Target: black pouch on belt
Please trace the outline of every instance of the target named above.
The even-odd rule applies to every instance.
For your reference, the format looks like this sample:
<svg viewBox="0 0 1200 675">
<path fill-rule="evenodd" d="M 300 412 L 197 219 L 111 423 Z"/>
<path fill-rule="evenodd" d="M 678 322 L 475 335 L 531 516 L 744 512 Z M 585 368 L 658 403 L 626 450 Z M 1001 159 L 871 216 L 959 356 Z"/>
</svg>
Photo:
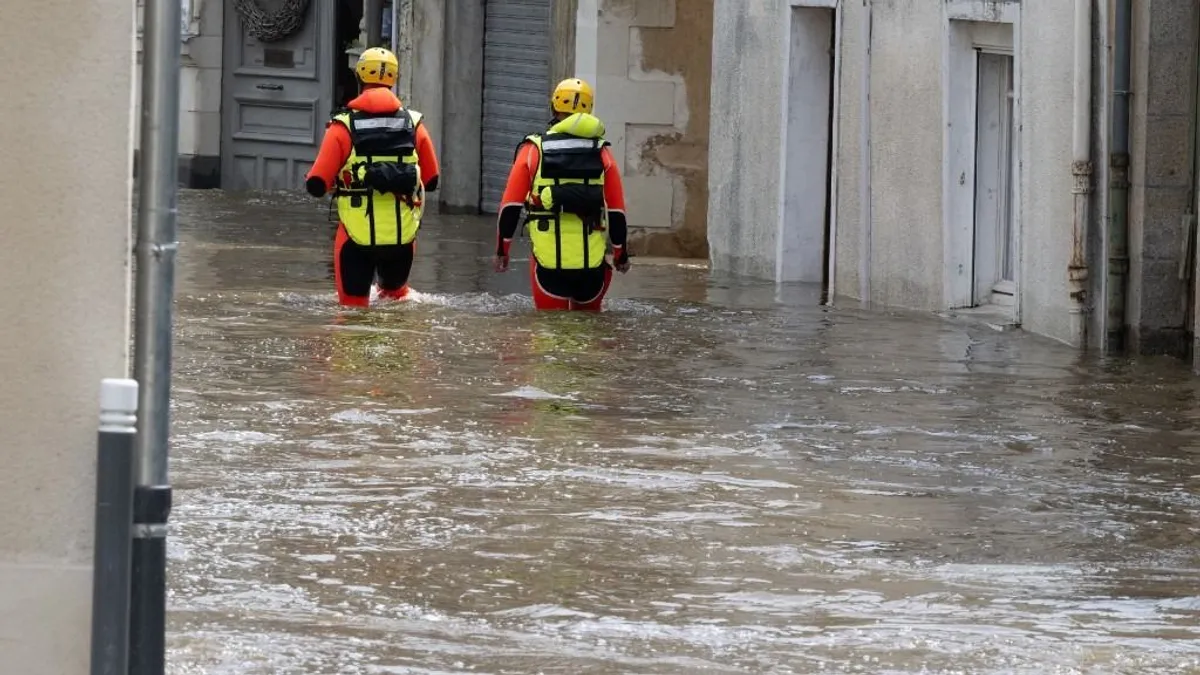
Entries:
<svg viewBox="0 0 1200 675">
<path fill-rule="evenodd" d="M 367 168 L 364 177 L 364 182 L 375 191 L 396 194 L 401 196 L 410 197 L 415 193 L 417 184 L 417 173 L 415 165 L 390 162 L 378 162 L 371 165 Z"/>
<path fill-rule="evenodd" d="M 604 192 L 602 185 L 566 184 L 550 186 L 552 202 L 556 209 L 581 216 L 598 215 L 602 213 L 604 208 Z"/>
</svg>

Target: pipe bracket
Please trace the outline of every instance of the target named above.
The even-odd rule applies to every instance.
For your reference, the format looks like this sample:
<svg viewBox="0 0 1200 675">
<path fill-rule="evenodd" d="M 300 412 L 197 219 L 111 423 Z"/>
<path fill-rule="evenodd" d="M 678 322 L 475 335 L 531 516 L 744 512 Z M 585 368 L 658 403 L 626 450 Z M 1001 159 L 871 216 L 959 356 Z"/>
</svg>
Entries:
<svg viewBox="0 0 1200 675">
<path fill-rule="evenodd" d="M 1072 194 L 1089 194 L 1092 192 L 1091 181 L 1091 177 L 1093 173 L 1093 163 L 1090 161 L 1074 161 L 1072 164 L 1072 174 L 1075 180 L 1072 190 Z"/>
</svg>

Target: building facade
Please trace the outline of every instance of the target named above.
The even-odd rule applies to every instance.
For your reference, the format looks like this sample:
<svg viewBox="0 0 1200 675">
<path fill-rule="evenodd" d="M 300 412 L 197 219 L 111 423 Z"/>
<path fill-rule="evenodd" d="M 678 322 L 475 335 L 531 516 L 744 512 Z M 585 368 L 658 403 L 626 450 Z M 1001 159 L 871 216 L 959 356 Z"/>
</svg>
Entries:
<svg viewBox="0 0 1200 675">
<path fill-rule="evenodd" d="M 564 5 L 576 4 L 575 72 L 597 86 L 597 114 L 605 121 L 621 170 L 627 194 L 630 227 L 634 228 L 633 249 L 640 255 L 707 257 L 708 153 L 712 63 L 713 0 L 559 0 Z"/>
<path fill-rule="evenodd" d="M 10 164 L 0 184 L 0 196 L 13 205 L 53 184 L 72 186 L 22 212 L 20 225 L 6 228 L 6 244 L 0 251 L 0 283 L 6 291 L 0 304 L 7 315 L 0 331 L 0 425 L 5 466 L 0 489 L 0 671 L 30 675 L 82 675 L 89 672 L 99 388 L 104 378 L 127 378 L 130 315 L 132 126 L 134 6 L 123 0 L 72 1 L 46 0 L 35 5 L 8 6 L 0 26 L 0 55 L 4 60 L 0 114 L 13 122 L 0 131 Z M 46 26 L 54 26 L 56 41 L 84 47 L 85 58 L 46 59 Z M 85 110 L 84 124 L 66 110 Z"/>
<path fill-rule="evenodd" d="M 445 171 L 435 207 L 461 213 L 495 213 L 516 145 L 526 134 L 544 130 L 549 117 L 548 98 L 554 82 L 576 74 L 597 87 L 597 112 L 605 121 L 624 177 L 636 249 L 640 254 L 706 256 L 707 158 L 712 20 L 712 0 L 691 0 L 685 13 L 677 10 L 677 0 L 427 0 L 296 2 L 269 5 L 292 21 L 263 22 L 267 5 L 253 0 L 184 0 L 180 183 L 199 188 L 298 190 L 314 157 L 330 112 L 356 93 L 351 66 L 374 30 L 382 37 L 378 42 L 395 50 L 402 64 L 398 93 L 412 109 L 421 110 L 437 144 Z"/>
<path fill-rule="evenodd" d="M 1077 346 L 1181 354 L 1189 348 L 1194 213 L 1197 8 L 1190 0 L 1133 3 L 1128 0 L 1077 0 L 1048 3 L 993 0 L 890 1 L 788 0 L 716 0 L 712 118 L 728 120 L 712 129 L 710 151 L 731 161 L 711 164 L 709 237 L 714 268 L 785 281 L 823 284 L 832 297 L 920 310 L 975 313 Z M 1128 62 L 1131 86 L 1117 79 Z"/>
</svg>

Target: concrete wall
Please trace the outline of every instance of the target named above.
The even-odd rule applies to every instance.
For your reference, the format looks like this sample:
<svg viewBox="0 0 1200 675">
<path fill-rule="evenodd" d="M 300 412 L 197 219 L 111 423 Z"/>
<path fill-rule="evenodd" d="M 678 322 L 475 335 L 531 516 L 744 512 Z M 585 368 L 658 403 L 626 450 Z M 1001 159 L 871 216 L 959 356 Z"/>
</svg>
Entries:
<svg viewBox="0 0 1200 675">
<path fill-rule="evenodd" d="M 941 4 L 916 0 L 899 0 L 889 3 L 876 3 L 873 9 L 870 66 L 870 211 L 872 215 L 870 237 L 870 301 L 890 306 L 934 310 L 943 307 L 942 142 L 942 62 L 943 20 Z M 859 68 L 865 55 L 843 52 L 845 70 Z M 856 265 L 859 261 L 845 259 L 838 250 L 838 266 Z M 841 288 L 840 292 L 856 296 L 856 289 Z"/>
<path fill-rule="evenodd" d="M 779 212 L 778 185 L 782 149 L 779 142 L 782 132 L 781 89 L 784 85 L 785 26 L 781 0 L 715 0 L 712 50 L 711 117 L 721 123 L 711 126 L 709 146 L 708 206 L 708 239 L 712 269 L 774 279 Z"/>
<path fill-rule="evenodd" d="M 950 36 L 962 20 L 981 24 L 983 34 L 1000 34 L 988 27 L 1009 23 L 1015 67 L 1018 173 L 1014 205 L 1019 231 L 1020 321 L 1027 329 L 1062 340 L 1070 340 L 1066 276 L 1071 244 L 1071 189 L 1072 3 L 997 3 L 974 0 L 939 2 L 893 0 L 873 3 L 840 3 L 835 146 L 835 259 L 831 282 L 836 296 L 889 306 L 934 311 L 956 306 L 950 292 L 959 257 L 969 259 L 971 206 L 952 201 L 970 179 L 956 167 L 964 161 L 953 143 L 964 124 L 974 129 L 973 78 L 965 92 L 953 73 L 973 74 L 973 61 L 963 69 Z M 789 3 L 782 0 L 717 1 L 713 62 L 713 118 L 728 121 L 712 130 L 711 153 L 733 161 L 713 164 L 710 179 L 710 240 L 714 269 L 771 278 L 777 275 L 780 167 L 778 140 L 784 115 Z M 966 254 L 961 249 L 963 226 L 967 228 Z M 950 105 L 965 94 L 967 106 Z"/>
<path fill-rule="evenodd" d="M 579 18 L 579 0 L 554 0 L 551 10 L 551 82 L 556 83 L 564 79 L 575 77 L 576 64 L 575 53 L 578 40 L 577 25 Z"/>
<path fill-rule="evenodd" d="M 576 27 L 575 74 L 595 84 L 597 94 L 596 112 L 604 121 L 623 175 L 634 250 L 641 255 L 706 256 L 709 113 L 711 71 L 712 1 L 686 0 L 686 12 L 679 9 L 677 0 L 579 0 Z"/>
<path fill-rule="evenodd" d="M 1067 269 L 1072 249 L 1073 177 L 1071 173 L 1072 152 L 1073 60 L 1073 3 L 1022 3 L 1019 16 L 1020 102 L 1020 217 L 1021 239 L 1020 286 L 1021 324 L 1027 330 L 1066 342 L 1073 342 L 1067 281 Z"/>
<path fill-rule="evenodd" d="M 1188 297 L 1187 283 L 1180 273 L 1187 248 L 1185 218 L 1190 209 L 1194 182 L 1190 132 L 1195 119 L 1192 92 L 1195 85 L 1197 24 L 1200 14 L 1193 0 L 1159 0 L 1153 3 L 1134 3 L 1133 40 L 1129 239 L 1130 267 L 1126 314 L 1130 350 L 1141 353 L 1167 353 L 1183 356 L 1191 346 L 1186 325 Z"/>
<path fill-rule="evenodd" d="M 437 205 L 445 213 L 477 213 L 480 195 L 482 92 L 483 78 L 484 0 L 412 0 L 411 4 L 401 3 L 398 12 L 411 5 L 413 31 L 409 38 L 401 37 L 401 50 L 411 49 L 411 84 L 401 83 L 402 96 L 407 96 L 406 104 L 423 113 L 432 133 L 444 171 L 440 182 Z"/>
<path fill-rule="evenodd" d="M 830 283 L 831 295 L 860 298 L 870 297 L 866 285 L 870 277 L 865 272 L 870 205 L 866 188 L 867 178 L 866 172 L 870 165 L 864 125 L 869 118 L 865 107 L 868 103 L 864 88 L 871 79 L 865 71 L 867 61 L 865 57 L 868 41 L 867 10 L 863 3 L 842 3 L 840 10 L 840 49 L 835 48 L 841 61 L 838 71 L 838 132 L 834 138 L 836 163 L 835 207 L 836 227 L 834 238 L 835 258 Z"/>
<path fill-rule="evenodd" d="M 220 0 L 183 0 L 187 26 L 182 32 L 180 97 L 179 180 L 181 185 L 194 188 L 215 188 L 219 186 L 221 130 L 221 89 L 224 3 Z M 139 61 L 141 53 L 142 8 L 145 0 L 137 0 L 138 39 L 137 50 Z M 140 71 L 138 71 L 135 92 L 140 94 Z"/>
<path fill-rule="evenodd" d="M 83 675 L 89 672 L 92 534 L 98 395 L 101 378 L 126 376 L 128 327 L 134 6 L 121 0 L 69 1 L 7 4 L 0 25 L 0 92 L 0 116 L 23 123 L 5 125 L 0 141 L 8 150 L 0 194 L 5 203 L 18 206 L 51 186 L 71 186 L 32 208 L 21 209 L 20 224 L 7 227 L 5 247 L 0 248 L 0 282 L 4 320 L 0 327 L 0 425 L 3 431 L 4 467 L 0 478 L 0 670 L 25 675 Z M 86 46 L 86 58 L 66 60 L 45 59 L 47 26 L 60 44 Z M 78 114 L 53 114 L 50 108 L 86 112 L 83 125 Z"/>
</svg>

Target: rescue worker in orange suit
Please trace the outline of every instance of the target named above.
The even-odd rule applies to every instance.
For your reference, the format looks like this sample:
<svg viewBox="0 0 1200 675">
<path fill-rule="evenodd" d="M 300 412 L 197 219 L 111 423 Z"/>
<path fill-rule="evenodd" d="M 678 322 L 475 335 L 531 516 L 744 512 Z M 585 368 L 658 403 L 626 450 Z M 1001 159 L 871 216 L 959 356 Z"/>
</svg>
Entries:
<svg viewBox="0 0 1200 675">
<path fill-rule="evenodd" d="M 316 198 L 333 191 L 339 219 L 334 245 L 334 275 L 339 302 L 345 306 L 367 307 L 376 275 L 381 298 L 402 299 L 410 293 L 409 282 L 426 194 L 437 189 L 440 169 L 432 140 L 419 112 L 406 109 L 391 89 L 398 79 L 398 59 L 391 51 L 373 47 L 362 52 L 355 68 L 362 92 L 331 118 L 317 157 L 306 178 L 306 190 Z"/>
<path fill-rule="evenodd" d="M 520 224 L 522 208 L 533 251 L 531 262 L 531 282 L 535 308 L 549 310 L 599 310 L 611 282 L 613 267 L 624 274 L 629 268 L 624 194 L 617 165 L 605 137 L 604 123 L 593 115 L 595 93 L 585 81 L 572 78 L 560 82 L 551 96 L 554 118 L 545 134 L 529 135 L 519 144 L 500 207 L 495 264 L 496 272 L 508 271 L 511 242 Z M 607 243 L 612 242 L 612 264 L 606 258 Z"/>
</svg>

